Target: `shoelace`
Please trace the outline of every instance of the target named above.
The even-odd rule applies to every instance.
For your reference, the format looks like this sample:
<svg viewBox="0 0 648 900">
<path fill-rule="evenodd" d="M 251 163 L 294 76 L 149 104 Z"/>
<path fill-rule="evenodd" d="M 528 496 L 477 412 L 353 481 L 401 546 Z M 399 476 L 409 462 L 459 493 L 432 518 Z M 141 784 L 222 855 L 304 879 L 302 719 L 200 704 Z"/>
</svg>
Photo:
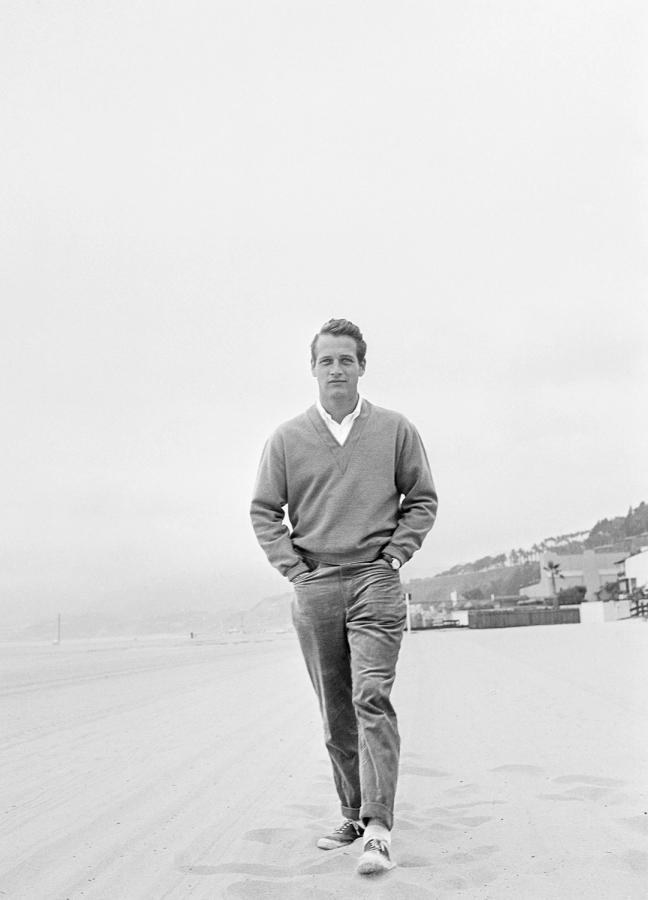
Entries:
<svg viewBox="0 0 648 900">
<path fill-rule="evenodd" d="M 377 839 L 369 839 L 364 846 L 364 852 L 374 851 L 389 857 L 388 845 L 384 842 Z"/>
<path fill-rule="evenodd" d="M 360 830 L 357 824 L 351 820 L 347 820 L 335 829 L 334 833 L 343 833 L 351 827 L 356 833 L 360 833 Z"/>
</svg>

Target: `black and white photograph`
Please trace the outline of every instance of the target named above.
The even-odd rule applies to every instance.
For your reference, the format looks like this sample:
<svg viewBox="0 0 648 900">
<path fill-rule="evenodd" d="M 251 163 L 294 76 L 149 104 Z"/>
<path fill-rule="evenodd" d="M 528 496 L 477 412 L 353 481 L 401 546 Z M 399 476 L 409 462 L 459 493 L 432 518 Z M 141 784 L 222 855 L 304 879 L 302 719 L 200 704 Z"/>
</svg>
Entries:
<svg viewBox="0 0 648 900">
<path fill-rule="evenodd" d="M 648 10 L 641 0 L 402 0 L 0 0 L 0 396 L 0 899 L 37 900 L 645 900 L 648 877 Z"/>
</svg>

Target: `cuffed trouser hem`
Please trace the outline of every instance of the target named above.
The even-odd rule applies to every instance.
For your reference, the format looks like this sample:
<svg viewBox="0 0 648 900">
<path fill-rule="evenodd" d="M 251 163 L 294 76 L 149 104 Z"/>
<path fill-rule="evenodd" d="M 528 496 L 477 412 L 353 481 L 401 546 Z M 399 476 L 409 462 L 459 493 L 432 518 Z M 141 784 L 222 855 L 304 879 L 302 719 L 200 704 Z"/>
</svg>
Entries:
<svg viewBox="0 0 648 900">
<path fill-rule="evenodd" d="M 342 806 L 341 811 L 342 815 L 346 818 L 355 821 L 360 821 L 360 810 L 357 808 L 353 808 Z"/>
<path fill-rule="evenodd" d="M 366 826 L 371 818 L 376 818 L 383 822 L 387 829 L 391 831 L 393 827 L 393 811 L 383 804 L 378 802 L 368 802 L 362 804 L 360 812 L 360 817 Z"/>
</svg>

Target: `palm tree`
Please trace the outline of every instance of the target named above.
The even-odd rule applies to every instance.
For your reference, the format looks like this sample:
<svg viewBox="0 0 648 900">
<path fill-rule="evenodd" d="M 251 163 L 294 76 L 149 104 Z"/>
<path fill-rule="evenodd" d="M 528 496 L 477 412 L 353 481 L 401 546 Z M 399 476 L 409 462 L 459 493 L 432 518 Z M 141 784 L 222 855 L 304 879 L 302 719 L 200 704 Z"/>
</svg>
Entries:
<svg viewBox="0 0 648 900">
<path fill-rule="evenodd" d="M 548 571 L 551 579 L 552 587 L 554 610 L 559 609 L 559 600 L 556 588 L 556 578 L 564 578 L 560 571 L 560 563 L 553 561 L 549 561 L 546 566 L 544 566 L 545 571 Z"/>
</svg>

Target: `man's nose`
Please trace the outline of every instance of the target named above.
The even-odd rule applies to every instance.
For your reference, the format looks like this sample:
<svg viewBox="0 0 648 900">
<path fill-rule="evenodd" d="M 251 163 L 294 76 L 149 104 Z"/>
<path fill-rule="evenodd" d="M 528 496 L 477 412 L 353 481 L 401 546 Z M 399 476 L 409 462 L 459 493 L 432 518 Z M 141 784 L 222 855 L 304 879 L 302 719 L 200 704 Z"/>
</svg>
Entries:
<svg viewBox="0 0 648 900">
<path fill-rule="evenodd" d="M 331 368 L 332 374 L 337 375 L 341 374 L 341 365 L 339 360 L 334 359 L 332 363 L 332 367 Z"/>
</svg>

